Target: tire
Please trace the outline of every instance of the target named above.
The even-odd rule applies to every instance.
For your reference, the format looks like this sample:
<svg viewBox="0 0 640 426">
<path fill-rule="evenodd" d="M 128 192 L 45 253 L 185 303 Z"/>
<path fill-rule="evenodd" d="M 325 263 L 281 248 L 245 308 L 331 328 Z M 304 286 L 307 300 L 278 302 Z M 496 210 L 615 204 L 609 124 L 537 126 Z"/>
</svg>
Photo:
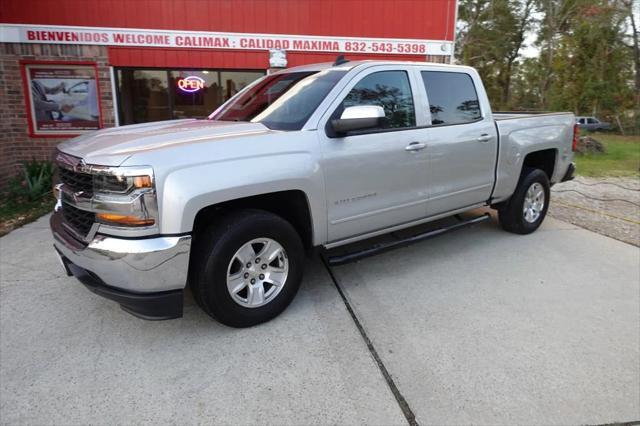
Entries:
<svg viewBox="0 0 640 426">
<path fill-rule="evenodd" d="M 218 218 L 203 230 L 195 244 L 191 266 L 190 284 L 196 302 L 211 317 L 228 326 L 241 328 L 253 326 L 270 320 L 277 316 L 291 303 L 299 288 L 302 279 L 304 256 L 304 249 L 300 237 L 291 224 L 280 217 L 265 211 L 257 210 L 241 210 L 228 213 Z M 258 258 L 260 254 L 265 252 L 274 257 L 273 261 Z M 227 283 L 228 276 L 230 281 L 229 290 Z M 251 268 L 247 268 L 247 263 L 251 263 Z M 243 286 L 241 290 L 233 290 Z M 281 281 L 280 285 L 274 284 Z"/>
<path fill-rule="evenodd" d="M 511 198 L 502 206 L 498 210 L 499 221 L 503 229 L 509 232 L 520 234 L 529 234 L 535 231 L 540 226 L 544 219 L 548 209 L 550 198 L 550 186 L 548 178 L 545 172 L 539 169 L 529 168 L 525 168 L 522 173 L 515 191 Z M 540 198 L 527 199 L 527 193 L 531 190 L 530 196 L 536 193 L 543 193 L 542 207 L 540 208 Z M 525 209 L 525 205 L 530 207 L 527 212 Z M 534 202 L 532 205 L 530 201 Z"/>
</svg>

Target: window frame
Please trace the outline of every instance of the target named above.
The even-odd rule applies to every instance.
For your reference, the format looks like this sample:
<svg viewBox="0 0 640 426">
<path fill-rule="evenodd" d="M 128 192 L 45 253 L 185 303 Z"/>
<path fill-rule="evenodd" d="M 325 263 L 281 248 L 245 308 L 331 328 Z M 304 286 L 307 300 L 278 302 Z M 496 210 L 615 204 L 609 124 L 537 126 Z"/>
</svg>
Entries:
<svg viewBox="0 0 640 426">
<path fill-rule="evenodd" d="M 380 65 L 365 68 L 355 73 L 351 76 L 348 75 L 343 78 L 346 80 L 345 86 L 341 88 L 335 98 L 322 115 L 320 123 L 324 122 L 324 126 L 317 126 L 324 128 L 325 136 L 331 139 L 337 139 L 355 136 L 413 130 L 425 127 L 425 123 L 421 122 L 423 117 L 420 112 L 423 106 L 420 97 L 417 92 L 419 87 L 416 83 L 414 74 L 410 66 L 399 65 Z M 415 116 L 415 125 L 408 127 L 364 130 L 355 132 L 351 132 L 345 135 L 336 135 L 331 126 L 331 122 L 332 118 L 346 97 L 357 84 L 370 75 L 382 72 L 392 72 L 394 71 L 404 72 L 406 74 L 413 103 Z"/>
<path fill-rule="evenodd" d="M 424 109 L 430 123 L 427 127 L 441 127 L 465 125 L 481 122 L 485 120 L 486 118 L 485 110 L 482 104 L 474 77 L 474 76 L 467 72 L 442 69 L 443 70 L 425 68 L 421 67 L 417 71 L 420 83 L 426 100 L 426 104 Z M 480 117 L 474 120 L 470 121 L 455 123 L 451 123 L 433 124 L 430 108 L 429 95 L 426 85 L 422 76 L 422 72 L 435 72 L 457 74 L 462 74 L 467 76 L 470 80 L 478 101 L 478 105 L 480 110 Z"/>
<path fill-rule="evenodd" d="M 115 104 L 118 126 L 133 124 L 143 124 L 141 123 L 132 123 L 124 124 L 121 115 L 123 110 L 122 105 L 122 97 L 119 89 L 120 85 L 120 80 L 119 71 L 123 70 L 156 71 L 160 71 L 165 72 L 168 83 L 170 80 L 170 71 L 192 71 L 197 72 L 208 71 L 217 73 L 218 85 L 221 86 L 221 73 L 226 72 L 251 72 L 262 73 L 262 77 L 266 76 L 268 72 L 264 69 L 207 68 L 187 67 L 147 67 L 125 66 L 121 67 L 113 66 L 113 81 L 115 97 Z M 168 107 L 170 115 L 169 120 L 176 120 L 174 113 L 175 108 L 173 91 L 168 88 L 168 97 L 169 103 Z M 205 119 L 216 110 L 210 112 L 203 119 Z M 217 110 L 220 106 L 224 105 L 225 101 L 215 109 Z"/>
</svg>

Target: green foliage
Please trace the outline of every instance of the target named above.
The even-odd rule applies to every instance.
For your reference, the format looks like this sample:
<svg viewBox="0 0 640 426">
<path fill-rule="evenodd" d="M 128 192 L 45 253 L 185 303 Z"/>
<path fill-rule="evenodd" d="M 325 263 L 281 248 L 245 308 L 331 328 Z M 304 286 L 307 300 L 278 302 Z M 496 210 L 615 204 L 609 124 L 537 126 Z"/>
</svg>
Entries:
<svg viewBox="0 0 640 426">
<path fill-rule="evenodd" d="M 515 69 L 518 65 L 517 61 L 524 42 L 525 35 L 536 22 L 532 15 L 535 0 L 462 0 L 460 3 L 459 18 L 462 25 L 457 38 L 457 56 L 464 64 L 473 66 L 480 72 L 487 92 L 496 110 L 510 109 L 511 103 L 512 78 L 515 74 Z"/>
<path fill-rule="evenodd" d="M 52 211 L 54 203 L 53 199 L 45 196 L 38 200 L 32 201 L 12 198 L 8 199 L 4 199 L 0 195 L 0 236 L 5 235 L 13 229 L 35 220 L 40 217 Z"/>
<path fill-rule="evenodd" d="M 54 201 L 51 195 L 53 168 L 51 162 L 45 161 L 34 160 L 22 162 L 22 173 L 11 180 L 5 191 L 0 191 L 0 237 L 17 227 L 34 220 L 52 210 Z"/>
<path fill-rule="evenodd" d="M 640 176 L 640 137 L 635 136 L 625 136 L 597 133 L 591 136 L 604 143 L 606 150 L 606 154 L 587 154 L 574 157 L 577 165 L 577 174 L 585 176 Z"/>
<path fill-rule="evenodd" d="M 616 124 L 617 118 L 624 122 L 637 122 L 640 112 L 638 96 L 634 87 L 634 48 L 631 27 L 631 1 L 625 0 L 461 0 L 459 14 L 460 20 L 457 47 L 457 57 L 462 63 L 476 67 L 484 80 L 489 97 L 495 110 L 568 110 L 580 115 L 593 115 Z M 536 36 L 537 57 L 523 58 L 521 54 L 526 33 Z M 635 125 L 626 131 L 640 131 Z"/>
<path fill-rule="evenodd" d="M 615 115 L 632 107 L 633 97 L 633 90 L 630 83 L 633 79 L 630 52 L 622 42 L 623 32 L 622 24 L 624 19 L 619 10 L 604 1 L 591 1 L 578 7 L 570 20 L 571 30 L 559 36 L 557 53 L 550 70 L 554 77 L 549 87 L 547 107 L 553 110 L 567 110 L 584 115 Z"/>
<path fill-rule="evenodd" d="M 13 198 L 25 198 L 30 201 L 34 201 L 40 199 L 46 194 L 50 192 L 52 187 L 53 169 L 52 163 L 48 161 L 40 161 L 34 159 L 22 162 L 23 175 L 15 177 L 9 184 L 9 196 Z"/>
</svg>

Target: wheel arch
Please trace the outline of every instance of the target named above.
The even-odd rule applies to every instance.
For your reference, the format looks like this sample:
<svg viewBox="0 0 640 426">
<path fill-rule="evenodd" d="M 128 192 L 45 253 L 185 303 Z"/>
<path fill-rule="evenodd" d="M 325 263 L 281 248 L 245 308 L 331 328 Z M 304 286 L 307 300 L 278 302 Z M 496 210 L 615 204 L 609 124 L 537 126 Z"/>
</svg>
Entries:
<svg viewBox="0 0 640 426">
<path fill-rule="evenodd" d="M 305 248 L 310 249 L 314 246 L 314 232 L 312 212 L 307 194 L 303 191 L 298 189 L 291 189 L 254 195 L 232 199 L 202 207 L 195 215 L 192 227 L 192 235 L 197 239 L 198 233 L 218 217 L 234 210 L 247 209 L 255 209 L 267 211 L 285 219 L 295 228 L 303 242 Z"/>
<path fill-rule="evenodd" d="M 553 185 L 554 174 L 557 170 L 558 154 L 558 149 L 554 148 L 547 148 L 529 152 L 525 154 L 520 164 L 519 169 L 516 166 L 513 171 L 509 176 L 509 185 L 501 187 L 501 195 L 491 200 L 491 207 L 498 209 L 506 203 L 510 199 L 517 188 L 526 171 L 530 169 L 538 169 L 543 171 L 547 177 L 551 185 Z"/>
<path fill-rule="evenodd" d="M 520 175 L 528 168 L 536 168 L 544 171 L 550 181 L 552 180 L 556 167 L 558 152 L 557 148 L 550 148 L 531 152 L 530 152 L 524 157 L 521 170 Z"/>
</svg>

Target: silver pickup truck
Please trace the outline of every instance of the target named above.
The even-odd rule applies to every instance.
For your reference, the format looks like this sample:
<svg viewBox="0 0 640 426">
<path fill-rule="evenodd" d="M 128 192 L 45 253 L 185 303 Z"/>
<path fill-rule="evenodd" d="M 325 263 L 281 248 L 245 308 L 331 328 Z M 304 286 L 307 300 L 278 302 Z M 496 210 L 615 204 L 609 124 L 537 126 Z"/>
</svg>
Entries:
<svg viewBox="0 0 640 426">
<path fill-rule="evenodd" d="M 549 206 L 550 185 L 573 178 L 573 152 L 576 140 L 575 117 L 569 113 L 522 115 L 514 113 L 493 114 L 480 77 L 473 68 L 438 64 L 383 61 L 341 61 L 297 67 L 268 75 L 245 88 L 203 120 L 187 119 L 132 125 L 101 130 L 60 144 L 57 154 L 56 207 L 51 219 L 55 248 L 68 274 L 76 277 L 92 291 L 119 303 L 126 311 L 147 319 L 168 319 L 182 316 L 183 292 L 188 285 L 205 313 L 234 328 L 251 326 L 274 318 L 289 305 L 301 284 L 305 251 L 317 247 L 332 248 L 488 205 L 498 210 L 501 227 L 508 231 L 525 235 L 538 229 Z"/>
</svg>

